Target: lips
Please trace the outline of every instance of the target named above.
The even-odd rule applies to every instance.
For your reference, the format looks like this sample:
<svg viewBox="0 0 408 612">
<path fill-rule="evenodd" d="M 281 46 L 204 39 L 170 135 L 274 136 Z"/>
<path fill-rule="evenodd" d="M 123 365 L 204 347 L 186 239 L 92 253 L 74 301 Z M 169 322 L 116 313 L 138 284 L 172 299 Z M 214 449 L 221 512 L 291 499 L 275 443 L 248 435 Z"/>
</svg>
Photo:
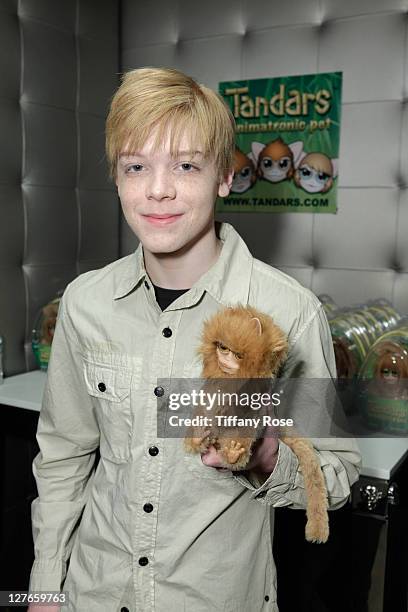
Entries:
<svg viewBox="0 0 408 612">
<path fill-rule="evenodd" d="M 143 216 L 146 220 L 152 224 L 159 225 L 166 225 L 174 222 L 182 216 L 182 213 L 178 214 L 147 214 Z"/>
</svg>

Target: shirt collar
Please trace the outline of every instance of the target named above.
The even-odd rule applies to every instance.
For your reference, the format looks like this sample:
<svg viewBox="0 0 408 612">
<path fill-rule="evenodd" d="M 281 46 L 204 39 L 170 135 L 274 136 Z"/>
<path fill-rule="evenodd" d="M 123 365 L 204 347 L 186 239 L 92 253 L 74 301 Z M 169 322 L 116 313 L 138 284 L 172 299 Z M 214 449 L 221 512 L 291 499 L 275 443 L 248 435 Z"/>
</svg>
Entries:
<svg viewBox="0 0 408 612">
<path fill-rule="evenodd" d="M 241 236 L 238 233 L 229 223 L 217 223 L 218 234 L 223 244 L 219 258 L 216 262 L 197 282 L 194 286 L 198 288 L 204 289 L 217 301 L 225 305 L 241 303 L 245 304 L 248 302 L 249 290 L 253 262 L 253 258 Z"/>
<path fill-rule="evenodd" d="M 124 298 L 135 290 L 141 283 L 147 275 L 144 265 L 143 250 L 140 242 L 135 252 L 125 258 L 125 263 L 123 271 L 118 280 L 113 298 L 116 299 Z"/>
<path fill-rule="evenodd" d="M 185 307 L 190 304 L 191 300 L 195 301 L 200 298 L 205 289 L 215 300 L 225 305 L 241 303 L 246 304 L 248 300 L 250 281 L 252 270 L 253 259 L 245 243 L 236 230 L 228 223 L 216 222 L 217 233 L 223 244 L 219 258 L 213 266 L 194 284 L 192 288 L 177 301 L 180 307 Z M 114 297 L 116 299 L 125 297 L 135 290 L 147 276 L 144 264 L 143 250 L 140 242 L 138 247 L 134 253 L 127 258 L 126 265 L 117 285 Z"/>
</svg>

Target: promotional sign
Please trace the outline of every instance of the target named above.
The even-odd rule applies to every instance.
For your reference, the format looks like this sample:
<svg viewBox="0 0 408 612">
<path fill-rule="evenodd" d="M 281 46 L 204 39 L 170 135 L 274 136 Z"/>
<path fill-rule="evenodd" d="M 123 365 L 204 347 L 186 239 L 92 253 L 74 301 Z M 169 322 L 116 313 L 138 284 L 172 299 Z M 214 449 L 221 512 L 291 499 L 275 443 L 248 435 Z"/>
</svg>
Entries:
<svg viewBox="0 0 408 612">
<path fill-rule="evenodd" d="M 342 78 L 342 72 L 328 73 L 219 83 L 219 90 L 233 113 L 237 126 L 234 168 L 235 173 L 230 196 L 217 200 L 217 212 L 304 212 L 335 213 L 337 209 L 337 190 Z"/>
</svg>

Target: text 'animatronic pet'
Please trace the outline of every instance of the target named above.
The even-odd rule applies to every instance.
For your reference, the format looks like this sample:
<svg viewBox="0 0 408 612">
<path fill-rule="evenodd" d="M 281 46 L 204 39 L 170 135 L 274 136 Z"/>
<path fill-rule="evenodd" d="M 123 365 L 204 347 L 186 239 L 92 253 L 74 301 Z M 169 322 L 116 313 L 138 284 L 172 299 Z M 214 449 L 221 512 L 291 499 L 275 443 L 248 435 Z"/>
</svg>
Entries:
<svg viewBox="0 0 408 612">
<path fill-rule="evenodd" d="M 203 359 L 202 377 L 211 385 L 211 380 L 224 378 L 235 379 L 268 379 L 275 378 L 287 355 L 288 346 L 285 334 L 273 321 L 271 317 L 249 306 L 237 306 L 223 309 L 205 323 L 199 353 Z M 304 438 L 284 436 L 281 440 L 289 446 L 298 458 L 300 470 L 303 476 L 307 498 L 307 509 L 306 540 L 316 542 L 326 542 L 329 534 L 329 526 L 327 510 L 327 495 L 324 478 L 317 455 L 310 441 Z M 212 424 L 210 427 L 190 427 L 184 440 L 185 450 L 194 453 L 203 453 L 212 445 L 216 448 L 224 460 L 224 466 L 232 470 L 243 470 L 250 458 L 256 437 L 254 429 L 249 427 L 241 430 L 234 438 L 225 434 L 225 428 L 221 429 Z M 217 405 L 217 414 L 225 413 L 225 407 Z"/>
</svg>

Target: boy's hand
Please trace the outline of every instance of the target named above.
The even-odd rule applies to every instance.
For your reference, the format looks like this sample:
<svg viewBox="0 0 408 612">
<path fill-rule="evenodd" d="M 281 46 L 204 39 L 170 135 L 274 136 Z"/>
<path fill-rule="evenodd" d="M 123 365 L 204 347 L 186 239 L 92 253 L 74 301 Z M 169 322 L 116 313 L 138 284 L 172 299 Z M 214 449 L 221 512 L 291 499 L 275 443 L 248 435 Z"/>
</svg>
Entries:
<svg viewBox="0 0 408 612">
<path fill-rule="evenodd" d="M 273 472 L 278 456 L 279 441 L 277 437 L 266 437 L 259 440 L 255 443 L 253 451 L 250 460 L 244 470 L 253 470 L 262 474 L 269 474 Z M 229 468 L 222 468 L 223 461 L 214 446 L 210 446 L 207 452 L 201 455 L 202 462 L 206 465 L 221 470 L 226 470 Z"/>
</svg>

